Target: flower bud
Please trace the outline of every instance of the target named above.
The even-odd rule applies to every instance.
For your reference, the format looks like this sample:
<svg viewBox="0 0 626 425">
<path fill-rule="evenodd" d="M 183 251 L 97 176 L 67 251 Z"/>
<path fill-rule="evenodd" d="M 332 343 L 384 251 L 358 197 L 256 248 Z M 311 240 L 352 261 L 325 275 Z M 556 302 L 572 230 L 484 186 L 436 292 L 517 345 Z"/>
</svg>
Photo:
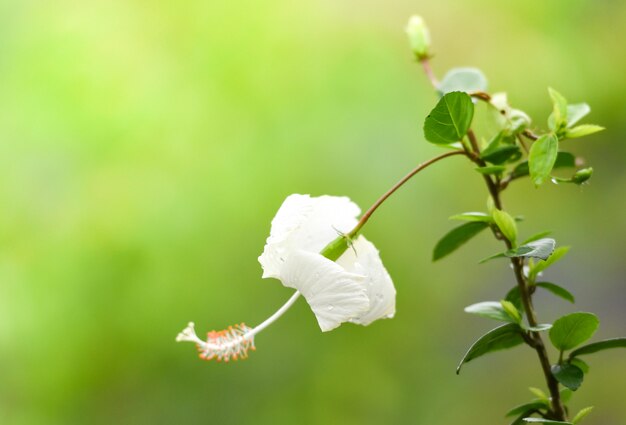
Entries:
<svg viewBox="0 0 626 425">
<path fill-rule="evenodd" d="M 572 178 L 572 182 L 579 185 L 584 183 L 590 179 L 593 173 L 593 168 L 589 167 L 590 168 L 581 169 L 576 172 Z"/>
<path fill-rule="evenodd" d="M 406 32 L 409 38 L 410 45 L 418 61 L 419 60 L 427 59 L 431 56 L 429 52 L 430 46 L 430 33 L 421 16 L 414 15 L 410 18 L 406 28 Z"/>
<path fill-rule="evenodd" d="M 556 177 L 552 177 L 552 182 L 556 184 L 563 183 L 573 183 L 579 185 L 586 183 L 592 176 L 593 172 L 593 168 L 589 167 L 587 168 L 581 169 L 575 172 L 575 173 L 571 178 L 567 179 Z"/>
</svg>

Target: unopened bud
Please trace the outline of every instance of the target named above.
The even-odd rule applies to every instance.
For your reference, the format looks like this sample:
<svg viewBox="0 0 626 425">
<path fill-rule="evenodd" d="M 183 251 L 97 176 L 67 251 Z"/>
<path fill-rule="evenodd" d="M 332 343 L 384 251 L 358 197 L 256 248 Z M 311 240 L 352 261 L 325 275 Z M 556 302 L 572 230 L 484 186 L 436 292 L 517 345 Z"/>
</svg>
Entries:
<svg viewBox="0 0 626 425">
<path fill-rule="evenodd" d="M 409 20 L 406 28 L 406 32 L 409 38 L 410 45 L 418 61 L 419 60 L 428 59 L 430 56 L 429 49 L 430 51 L 430 33 L 421 16 L 413 15 Z"/>
<path fill-rule="evenodd" d="M 581 169 L 576 172 L 572 178 L 572 182 L 579 185 L 584 183 L 589 180 L 592 176 L 593 172 L 593 168 L 589 167 L 590 168 Z"/>
<path fill-rule="evenodd" d="M 563 183 L 573 183 L 579 185 L 586 183 L 592 176 L 593 172 L 593 168 L 589 167 L 590 168 L 586 168 L 578 170 L 572 177 L 568 179 L 556 177 L 552 177 L 552 182 L 556 184 Z"/>
</svg>

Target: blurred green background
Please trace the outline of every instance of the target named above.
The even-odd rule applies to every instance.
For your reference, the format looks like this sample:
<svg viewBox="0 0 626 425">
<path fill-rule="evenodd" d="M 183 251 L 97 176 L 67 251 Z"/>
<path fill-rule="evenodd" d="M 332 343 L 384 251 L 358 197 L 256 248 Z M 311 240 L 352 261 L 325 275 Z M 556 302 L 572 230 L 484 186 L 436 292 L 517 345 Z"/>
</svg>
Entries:
<svg viewBox="0 0 626 425">
<path fill-rule="evenodd" d="M 292 293 L 276 281 L 262 281 L 258 261 L 274 212 L 289 193 L 348 195 L 364 208 L 413 166 L 439 152 L 423 140 L 420 125 L 436 99 L 407 48 L 403 27 L 411 13 L 422 13 L 431 28 L 436 56 L 432 64 L 439 77 L 452 66 L 478 66 L 490 77 L 490 91 L 507 90 L 512 104 L 527 111 L 542 126 L 550 110 L 546 87 L 553 86 L 573 102 L 588 101 L 594 110 L 587 120 L 609 129 L 594 137 L 566 142 L 596 169 L 591 184 L 582 188 L 548 185 L 537 190 L 522 180 L 504 196 L 509 210 L 527 217 L 520 230 L 526 235 L 549 228 L 559 243 L 574 245 L 570 254 L 546 278 L 567 285 L 579 298 L 576 308 L 539 293 L 537 304 L 543 322 L 574 309 L 597 312 L 603 324 L 596 337 L 626 335 L 625 241 L 626 76 L 626 3 L 612 0 L 498 1 L 335 1 L 327 0 L 201 1 L 2 1 L 0 8 L 0 423 L 11 425 L 44 424 L 505 424 L 505 409 L 530 398 L 527 385 L 545 387 L 533 352 L 521 348 L 472 362 L 458 378 L 454 367 L 470 343 L 493 324 L 462 313 L 463 306 L 485 299 L 500 299 L 513 283 L 509 267 L 499 261 L 477 266 L 477 260 L 501 248 L 485 234 L 447 260 L 431 264 L 430 251 L 437 239 L 453 225 L 446 218 L 457 212 L 482 209 L 486 195 L 481 180 L 462 159 L 452 159 L 422 174 L 382 208 L 365 232 L 375 242 L 398 289 L 397 318 L 362 327 L 347 325 L 322 335 L 308 306 L 301 300 L 285 317 L 257 338 L 258 349 L 247 361 L 229 365 L 201 362 L 190 344 L 176 344 L 173 337 L 192 319 L 201 333 L 243 321 L 255 325 L 274 311 Z M 591 373 L 571 407 L 597 406 L 586 424 L 618 424 L 626 422 L 626 355 L 616 350 L 590 357 Z"/>
</svg>

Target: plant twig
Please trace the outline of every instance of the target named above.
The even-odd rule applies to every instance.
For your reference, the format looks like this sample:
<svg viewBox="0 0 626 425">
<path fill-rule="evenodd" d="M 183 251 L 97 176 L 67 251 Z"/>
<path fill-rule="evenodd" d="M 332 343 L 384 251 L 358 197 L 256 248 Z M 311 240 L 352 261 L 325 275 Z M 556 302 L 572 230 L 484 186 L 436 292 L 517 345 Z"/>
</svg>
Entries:
<svg viewBox="0 0 626 425">
<path fill-rule="evenodd" d="M 551 397 L 551 408 L 549 414 L 553 419 L 562 421 L 566 420 L 566 414 L 559 391 L 558 382 L 551 372 L 549 357 L 542 338 L 539 332 L 530 332 L 528 336 L 530 341 L 526 341 L 537 353 Z M 538 323 L 536 314 L 532 302 L 532 295 L 523 272 L 523 261 L 519 258 L 511 258 L 511 262 L 529 325 L 534 328 Z M 506 180 L 496 185 L 488 175 L 483 175 L 486 185 L 497 209 L 503 209 L 500 193 L 508 184 L 510 180 Z M 474 152 L 467 154 L 468 158 L 479 166 L 483 168 L 486 164 L 480 157 L 480 151 L 476 137 L 471 128 L 467 134 Z M 427 60 L 421 62 L 429 80 L 435 89 L 437 88 L 437 80 L 432 71 Z M 469 94 L 483 101 L 490 102 L 492 96 L 483 92 L 473 92 Z M 538 136 L 526 129 L 522 135 L 532 140 L 537 140 Z M 499 238 L 495 235 L 497 239 L 502 239 L 509 250 L 513 248 L 512 244 L 507 238 Z"/>
<path fill-rule="evenodd" d="M 436 91 L 438 88 L 439 83 L 432 70 L 430 66 L 430 62 L 428 58 L 426 57 L 422 59 L 421 58 L 420 62 L 422 65 L 424 72 L 428 78 L 432 86 Z"/>
<path fill-rule="evenodd" d="M 551 413 L 554 417 L 553 419 L 564 421 L 566 416 L 559 389 L 558 382 L 552 374 L 549 357 L 542 338 L 540 332 L 530 332 L 531 343 L 529 344 L 537 353 L 542 369 L 551 397 Z M 523 271 L 523 259 L 514 256 L 511 260 L 520 295 L 524 308 L 529 326 L 534 327 L 538 326 L 538 320 L 532 302 L 532 295 L 529 289 L 528 284 Z M 508 239 L 503 238 L 508 250 L 514 248 Z M 497 197 L 493 203 L 502 205 L 499 194 L 500 194 L 497 188 Z"/>
<path fill-rule="evenodd" d="M 412 170 L 386 192 L 363 214 L 358 223 L 346 236 L 350 239 L 355 237 L 363 226 L 365 225 L 371 216 L 385 201 L 389 197 L 415 175 L 429 166 L 445 158 L 456 155 L 467 155 L 466 151 L 458 150 L 445 153 L 422 163 Z"/>
</svg>

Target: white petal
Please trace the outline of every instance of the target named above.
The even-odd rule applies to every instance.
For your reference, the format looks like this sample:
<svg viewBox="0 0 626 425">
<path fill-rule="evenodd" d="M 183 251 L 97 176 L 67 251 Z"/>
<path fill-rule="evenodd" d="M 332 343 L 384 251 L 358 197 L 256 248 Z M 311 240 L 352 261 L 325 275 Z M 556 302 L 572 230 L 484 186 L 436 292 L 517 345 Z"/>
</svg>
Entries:
<svg viewBox="0 0 626 425">
<path fill-rule="evenodd" d="M 322 196 L 313 198 L 308 195 L 293 194 L 286 198 L 272 221 L 270 235 L 267 239 L 263 254 L 258 259 L 264 269 L 263 278 L 274 277 L 282 280 L 281 272 L 291 252 L 298 249 L 317 253 L 323 249 L 327 244 L 338 236 L 338 232 L 349 232 L 357 223 L 356 217 L 360 214 L 360 209 L 346 197 Z"/>
<path fill-rule="evenodd" d="M 315 314 L 322 331 L 329 331 L 337 327 L 342 323 L 361 316 L 369 310 L 370 303 L 364 283 L 365 277 L 348 272 L 336 263 L 331 261 L 319 254 L 296 250 L 290 256 L 284 267 L 282 281 L 285 286 L 292 287 L 301 292 Z"/>
<path fill-rule="evenodd" d="M 348 249 L 336 262 L 347 271 L 366 276 L 365 283 L 370 301 L 370 307 L 367 312 L 351 320 L 351 322 L 363 325 L 367 325 L 380 318 L 392 318 L 395 313 L 395 307 L 396 291 L 392 281 L 380 258 L 378 251 L 372 243 L 366 240 L 363 236 L 359 236 L 354 242 L 353 249 Z"/>
</svg>

